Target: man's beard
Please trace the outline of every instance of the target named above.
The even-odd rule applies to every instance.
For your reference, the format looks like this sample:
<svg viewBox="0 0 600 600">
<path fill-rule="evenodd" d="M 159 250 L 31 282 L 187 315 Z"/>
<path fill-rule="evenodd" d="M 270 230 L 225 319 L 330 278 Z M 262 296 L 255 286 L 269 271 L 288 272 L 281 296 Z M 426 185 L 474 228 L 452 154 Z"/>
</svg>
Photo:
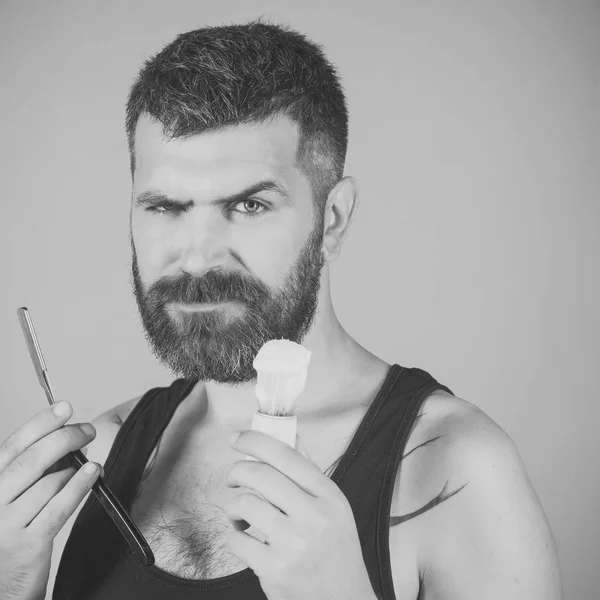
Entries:
<svg viewBox="0 0 600 600">
<path fill-rule="evenodd" d="M 211 269 L 198 279 L 186 273 L 177 276 L 160 278 L 145 291 L 140 278 L 135 247 L 131 236 L 132 256 L 132 283 L 146 338 L 150 344 L 154 355 L 177 375 L 189 380 L 213 381 L 236 385 L 257 378 L 252 363 L 260 348 L 269 340 L 282 338 L 301 343 L 311 327 L 317 309 L 321 273 L 324 262 L 321 252 L 322 240 L 322 218 L 317 223 L 280 289 L 273 292 L 261 282 L 244 276 L 240 273 Z M 214 303 L 233 301 L 240 304 L 199 311 L 187 312 L 166 307 L 170 303 Z M 228 314 L 234 308 L 233 317 Z"/>
</svg>

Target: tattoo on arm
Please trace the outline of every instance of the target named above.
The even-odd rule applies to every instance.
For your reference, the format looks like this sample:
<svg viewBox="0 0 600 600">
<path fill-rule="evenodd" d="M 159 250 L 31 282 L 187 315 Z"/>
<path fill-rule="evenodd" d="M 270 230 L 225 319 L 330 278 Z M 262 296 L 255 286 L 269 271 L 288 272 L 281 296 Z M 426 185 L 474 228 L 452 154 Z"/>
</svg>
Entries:
<svg viewBox="0 0 600 600">
<path fill-rule="evenodd" d="M 427 441 L 420 444 L 404 455 L 403 455 L 401 460 L 403 460 L 413 452 L 419 448 L 420 448 L 424 446 L 434 445 L 434 442 L 441 438 L 446 436 L 438 436 L 436 437 L 431 439 Z"/>
<path fill-rule="evenodd" d="M 418 510 L 403 516 L 390 516 L 390 527 L 397 525 L 416 517 L 422 514 L 455 495 L 468 485 L 468 482 L 459 488 L 450 493 L 446 493 L 449 482 L 447 480 L 441 492 L 434 498 Z M 437 440 L 445 436 L 441 435 L 433 438 L 417 446 L 404 455 L 403 455 L 401 460 L 403 460 L 413 452 L 418 449 L 428 446 L 434 445 Z"/>
<path fill-rule="evenodd" d="M 335 469 L 343 457 L 346 452 L 348 448 L 346 448 L 343 454 L 338 457 L 324 472 L 324 475 L 330 478 L 332 476 Z M 415 419 L 415 423 L 422 417 L 428 413 L 419 413 Z M 435 438 L 433 441 L 439 438 Z M 406 456 L 409 454 L 405 455 Z"/>
<path fill-rule="evenodd" d="M 397 525 L 416 517 L 455 495 L 468 485 L 468 482 L 466 483 L 458 489 L 448 494 L 445 494 L 448 485 L 447 481 L 440 494 L 416 511 L 403 516 L 390 516 L 390 527 Z"/>
</svg>

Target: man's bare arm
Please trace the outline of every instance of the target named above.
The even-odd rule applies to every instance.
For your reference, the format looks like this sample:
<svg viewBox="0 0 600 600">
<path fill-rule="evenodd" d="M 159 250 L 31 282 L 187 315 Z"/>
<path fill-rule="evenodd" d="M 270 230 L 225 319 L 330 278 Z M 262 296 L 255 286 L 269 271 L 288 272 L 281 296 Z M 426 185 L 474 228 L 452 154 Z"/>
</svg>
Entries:
<svg viewBox="0 0 600 600">
<path fill-rule="evenodd" d="M 476 409 L 440 421 L 435 442 L 421 458 L 422 489 L 443 490 L 419 519 L 423 519 L 423 545 L 420 551 L 421 592 L 419 598 L 425 600 L 506 600 L 562 600 L 562 586 L 556 546 L 548 523 L 516 447 L 508 435 L 480 410 Z"/>
</svg>

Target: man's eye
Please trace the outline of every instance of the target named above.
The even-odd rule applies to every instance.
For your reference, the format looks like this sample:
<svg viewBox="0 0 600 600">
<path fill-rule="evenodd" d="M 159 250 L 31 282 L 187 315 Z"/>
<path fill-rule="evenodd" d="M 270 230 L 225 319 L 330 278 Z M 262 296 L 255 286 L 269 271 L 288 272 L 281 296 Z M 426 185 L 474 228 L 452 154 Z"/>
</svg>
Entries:
<svg viewBox="0 0 600 600">
<path fill-rule="evenodd" d="M 246 205 L 247 210 L 244 211 L 234 210 L 230 207 L 229 212 L 240 212 L 250 217 L 257 216 L 268 210 L 265 204 L 257 200 L 252 199 L 248 199 L 236 203 L 232 206 Z"/>
<path fill-rule="evenodd" d="M 231 205 L 227 209 L 228 213 L 236 212 L 252 217 L 257 216 L 268 210 L 267 206 L 263 203 L 257 200 L 251 199 L 246 199 L 248 200 L 239 201 Z M 163 214 L 183 212 L 185 209 L 177 205 L 165 203 L 148 206 L 145 210 L 155 214 Z M 245 206 L 246 210 L 238 210 L 233 207 L 240 206 Z"/>
<path fill-rule="evenodd" d="M 155 204 L 157 205 L 148 206 L 145 210 L 152 213 L 163 214 L 170 212 L 174 212 L 182 210 L 180 208 L 172 205 L 164 204 Z"/>
</svg>

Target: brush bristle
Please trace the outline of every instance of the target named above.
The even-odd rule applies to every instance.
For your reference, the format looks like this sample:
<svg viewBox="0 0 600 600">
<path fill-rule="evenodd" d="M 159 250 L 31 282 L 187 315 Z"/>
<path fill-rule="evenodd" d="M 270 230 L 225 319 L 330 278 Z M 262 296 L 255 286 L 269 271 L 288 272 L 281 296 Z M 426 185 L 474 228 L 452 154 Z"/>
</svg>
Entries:
<svg viewBox="0 0 600 600">
<path fill-rule="evenodd" d="M 259 408 L 261 413 L 273 416 L 290 416 L 294 414 L 294 409 L 295 401 L 304 388 L 306 380 L 306 372 L 286 373 L 272 373 L 259 371 L 257 379 L 256 392 Z"/>
<path fill-rule="evenodd" d="M 261 348 L 254 361 L 253 365 L 257 372 L 256 394 L 259 406 L 259 412 L 273 416 L 292 416 L 294 412 L 294 405 L 297 398 L 304 389 L 306 382 L 308 365 L 311 353 L 300 345 L 287 340 L 271 340 Z"/>
</svg>

